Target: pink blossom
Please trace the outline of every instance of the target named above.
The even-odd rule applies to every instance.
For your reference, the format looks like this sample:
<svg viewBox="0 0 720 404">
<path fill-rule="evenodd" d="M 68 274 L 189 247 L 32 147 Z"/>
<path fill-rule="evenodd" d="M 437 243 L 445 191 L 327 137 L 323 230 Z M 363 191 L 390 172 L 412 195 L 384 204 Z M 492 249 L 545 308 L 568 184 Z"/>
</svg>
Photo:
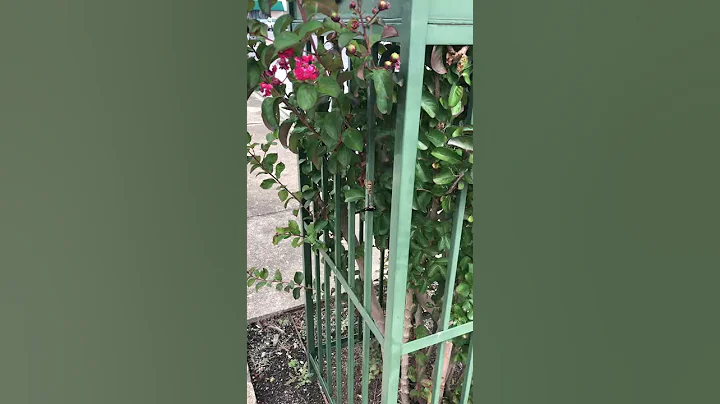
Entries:
<svg viewBox="0 0 720 404">
<path fill-rule="evenodd" d="M 278 62 L 277 66 L 281 69 L 284 70 L 290 70 L 290 68 L 289 61 L 286 59 L 279 59 Z"/>
<path fill-rule="evenodd" d="M 273 89 L 273 85 L 268 83 L 264 83 L 264 82 L 260 84 L 261 90 L 261 94 L 266 97 L 267 97 L 271 96 L 271 92 Z"/>
<path fill-rule="evenodd" d="M 315 58 L 311 55 L 306 55 L 301 58 L 295 57 L 296 65 L 295 69 L 293 71 L 296 79 L 300 81 L 312 81 L 316 79 L 319 75 L 319 71 L 316 66 L 312 64 Z"/>
</svg>

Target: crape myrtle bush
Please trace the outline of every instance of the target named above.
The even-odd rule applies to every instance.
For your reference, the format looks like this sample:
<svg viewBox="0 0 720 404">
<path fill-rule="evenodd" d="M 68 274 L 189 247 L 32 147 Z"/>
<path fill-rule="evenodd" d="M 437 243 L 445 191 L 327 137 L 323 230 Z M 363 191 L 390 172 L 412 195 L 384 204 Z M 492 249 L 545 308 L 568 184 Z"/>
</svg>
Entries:
<svg viewBox="0 0 720 404">
<path fill-rule="evenodd" d="M 362 2 L 351 2 L 353 18 L 341 22 L 335 0 L 297 0 L 303 22 L 290 31 L 292 17 L 284 14 L 273 26 L 274 40 L 268 38 L 266 24 L 248 18 L 248 70 L 247 97 L 258 91 L 264 98 L 261 109 L 263 121 L 270 131 L 265 142 L 257 143 L 247 133 L 247 162 L 253 172 L 264 177 L 260 187 L 275 190 L 286 207 L 292 201 L 299 203 L 293 214 L 299 217 L 303 209 L 308 220 L 304 223 L 305 235 L 301 232 L 299 219 L 277 230 L 272 243 L 289 242 L 295 247 L 308 243 L 314 249 L 334 247 L 333 236 L 328 238 L 334 227 L 334 199 L 365 205 L 366 189 L 372 199 L 367 203 L 374 208 L 373 237 L 369 240 L 378 250 L 388 250 L 389 244 L 397 97 L 403 83 L 399 48 L 384 39 L 398 36 L 396 29 L 385 24 L 381 14 L 392 5 L 387 1 L 379 1 L 369 13 L 362 12 Z M 405 320 L 405 338 L 410 341 L 436 332 L 444 296 L 453 213 L 461 189 L 468 187 L 457 272 L 450 317 L 452 325 L 459 325 L 473 320 L 472 200 L 473 130 L 468 117 L 472 71 L 472 48 L 468 46 L 435 46 L 428 48 L 424 75 L 415 176 L 415 193 L 412 207 L 411 235 Z M 429 397 L 435 368 L 429 361 L 435 346 L 404 356 L 401 367 L 400 402 L 425 402 Z M 297 272 L 293 280 L 285 281 L 277 270 L 271 278 L 269 269 L 249 268 L 247 286 L 272 287 L 292 293 L 297 300 L 303 287 L 303 272 Z M 448 402 L 457 402 L 459 394 L 449 371 L 465 361 L 469 340 L 463 335 L 450 342 L 442 368 Z M 279 142 L 283 147 L 306 156 L 299 160 L 299 170 L 310 182 L 301 189 L 283 182 L 282 175 L 286 167 L 269 148 Z M 365 181 L 369 119 L 375 124 L 375 182 Z M 333 174 L 343 177 L 342 195 L 331 193 L 326 201 L 321 198 L 322 166 L 325 159 L 330 180 L 327 189 L 332 189 Z M 378 327 L 384 334 L 385 310 L 377 296 L 384 291 L 372 289 L 370 312 Z M 356 277 L 363 279 L 363 245 L 356 239 Z M 347 203 L 342 203 L 341 236 L 347 241 Z M 370 85 L 375 91 L 375 106 L 368 111 L 367 98 Z M 258 3 L 267 15 L 275 0 L 263 0 Z M 342 53 L 349 57 L 351 66 L 344 68 Z M 281 119 L 280 107 L 289 112 L 289 119 Z M 374 58 L 370 49 L 377 43 L 378 55 Z M 362 295 L 361 282 L 356 282 L 356 294 Z M 325 38 L 324 43 L 312 39 L 320 36 Z M 292 82 L 292 92 L 288 92 L 288 82 Z"/>
</svg>

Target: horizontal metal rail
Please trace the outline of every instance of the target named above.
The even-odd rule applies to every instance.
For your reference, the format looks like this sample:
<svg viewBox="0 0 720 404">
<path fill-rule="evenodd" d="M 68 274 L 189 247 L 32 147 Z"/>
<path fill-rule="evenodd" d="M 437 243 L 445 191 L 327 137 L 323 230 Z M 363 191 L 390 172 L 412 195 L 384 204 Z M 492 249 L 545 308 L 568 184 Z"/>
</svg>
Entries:
<svg viewBox="0 0 720 404">
<path fill-rule="evenodd" d="M 469 333 L 473 332 L 473 323 L 469 322 L 455 327 L 426 336 L 422 338 L 405 343 L 402 348 L 402 354 L 405 355 L 432 345 L 438 344 Z"/>
<path fill-rule="evenodd" d="M 324 259 L 324 261 L 331 269 L 334 276 L 336 276 L 340 283 L 362 317 L 365 322 L 373 333 L 378 341 L 382 344 L 384 340 L 384 337 L 371 316 L 351 289 L 348 283 L 332 261 L 326 251 L 319 249 L 320 252 Z"/>
</svg>

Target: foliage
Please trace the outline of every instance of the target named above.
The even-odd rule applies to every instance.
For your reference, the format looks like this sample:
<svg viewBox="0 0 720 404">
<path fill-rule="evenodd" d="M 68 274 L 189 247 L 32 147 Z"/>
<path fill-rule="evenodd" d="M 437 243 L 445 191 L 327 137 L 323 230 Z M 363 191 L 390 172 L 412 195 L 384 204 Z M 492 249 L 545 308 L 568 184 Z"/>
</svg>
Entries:
<svg viewBox="0 0 720 404">
<path fill-rule="evenodd" d="M 378 250 L 387 250 L 389 246 L 397 99 L 403 82 L 399 46 L 385 41 L 397 35 L 397 31 L 382 20 L 382 12 L 390 2 L 365 16 L 360 3 L 350 21 L 340 21 L 335 0 L 298 0 L 303 22 L 291 28 L 291 18 L 280 17 L 274 27 L 274 42 L 267 37 L 267 26 L 255 20 L 248 20 L 249 47 L 247 96 L 259 90 L 265 97 L 261 108 L 263 121 L 270 131 L 265 142 L 255 142 L 248 132 L 247 148 L 249 171 L 265 176 L 261 188 L 275 190 L 286 207 L 292 202 L 297 219 L 278 229 L 273 239 L 274 245 L 289 239 L 293 247 L 309 244 L 313 250 L 328 249 L 334 245 L 334 200 L 341 197 L 343 209 L 339 217 L 347 217 L 347 201 L 374 208 L 372 244 Z M 473 128 L 469 118 L 472 68 L 472 47 L 435 46 L 428 50 L 423 85 L 412 213 L 407 290 L 414 294 L 423 321 L 413 325 L 411 340 L 436 332 L 444 298 L 454 210 L 461 190 L 467 188 L 466 208 L 462 217 L 462 231 L 455 284 L 449 289 L 453 291 L 450 317 L 452 325 L 460 325 L 473 320 L 473 268 L 472 241 L 473 203 L 472 192 Z M 299 168 L 308 183 L 296 191 L 281 182 L 285 166 L 269 148 L 278 144 L 300 155 Z M 303 288 L 310 289 L 301 276 L 284 283 L 281 274 L 269 281 L 267 269 L 248 271 L 248 286 L 255 284 L 257 289 L 267 286 L 290 292 L 298 299 Z M 414 387 L 412 397 L 427 398 L 431 376 L 424 374 L 430 351 L 421 349 L 412 355 L 416 368 L 408 372 Z M 374 182 L 366 181 L 368 125 L 375 126 Z M 464 360 L 469 341 L 466 335 L 453 340 L 452 362 Z M 342 179 L 341 194 L 322 195 L 322 185 L 331 190 L 335 173 Z M 366 109 L 370 90 L 374 91 L 375 109 Z M 363 259 L 363 245 L 356 245 L 356 258 L 360 264 Z M 343 66 L 342 53 L 349 55 L 350 67 Z M 271 6 L 275 0 L 260 1 L 261 8 Z M 290 112 L 288 119 L 281 119 L 280 109 Z M 318 35 L 326 38 L 324 45 L 313 40 Z M 347 240 L 347 231 L 341 222 L 342 234 Z"/>
<path fill-rule="evenodd" d="M 291 359 L 288 363 L 288 367 L 291 369 L 292 373 L 289 378 L 285 385 L 288 386 L 292 384 L 296 387 L 302 387 L 312 382 L 313 373 L 309 371 L 309 367 L 307 362 L 301 363 L 295 359 Z"/>
</svg>

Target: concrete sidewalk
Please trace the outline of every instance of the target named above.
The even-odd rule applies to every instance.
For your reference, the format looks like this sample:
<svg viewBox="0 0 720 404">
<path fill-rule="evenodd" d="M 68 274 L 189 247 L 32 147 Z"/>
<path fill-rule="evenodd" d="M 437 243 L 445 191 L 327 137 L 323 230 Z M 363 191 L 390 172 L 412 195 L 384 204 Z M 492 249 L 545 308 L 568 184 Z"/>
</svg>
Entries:
<svg viewBox="0 0 720 404">
<path fill-rule="evenodd" d="M 286 227 L 289 220 L 296 220 L 291 211 L 299 206 L 296 201 L 291 201 L 285 209 L 275 189 L 263 190 L 259 185 L 266 176 L 256 176 L 257 171 L 248 175 L 247 198 L 248 231 L 247 236 L 247 267 L 267 268 L 272 275 L 278 268 L 285 279 L 292 279 L 296 271 L 302 271 L 302 248 L 292 248 L 289 240 L 285 240 L 275 247 L 272 242 L 276 227 Z M 247 289 L 247 320 L 251 322 L 304 305 L 304 294 L 297 300 L 293 299 L 291 294 L 266 287 L 256 292 L 254 286 Z M 248 131 L 255 142 L 266 142 L 265 137 L 269 131 L 263 124 L 260 111 L 263 98 L 256 93 L 247 102 Z M 297 155 L 279 145 L 271 147 L 270 152 L 278 153 L 278 161 L 284 163 L 286 167 L 280 180 L 292 190 L 300 189 L 297 162 Z M 373 260 L 373 279 L 379 279 L 379 252 L 375 250 Z"/>
<path fill-rule="evenodd" d="M 247 202 L 248 227 L 247 232 L 247 267 L 267 268 L 272 275 L 279 269 L 285 279 L 292 279 L 296 271 L 302 271 L 302 250 L 291 246 L 289 241 L 284 241 L 275 247 L 272 242 L 276 227 L 286 227 L 289 220 L 296 220 L 291 211 L 299 206 L 294 200 L 285 209 L 275 189 L 265 190 L 259 187 L 266 175 L 256 176 L 257 171 L 249 175 L 250 167 L 248 167 Z M 295 300 L 290 293 L 264 287 L 256 293 L 254 286 L 247 289 L 247 320 L 252 322 L 264 317 L 301 306 L 305 302 L 303 298 Z M 248 131 L 255 142 L 262 143 L 266 142 L 265 136 L 270 132 L 263 124 L 260 111 L 262 98 L 255 93 L 247 102 Z M 278 162 L 283 162 L 286 167 L 280 180 L 292 190 L 297 190 L 299 181 L 297 162 L 297 156 L 280 145 L 271 147 L 270 152 L 278 153 Z"/>
</svg>

